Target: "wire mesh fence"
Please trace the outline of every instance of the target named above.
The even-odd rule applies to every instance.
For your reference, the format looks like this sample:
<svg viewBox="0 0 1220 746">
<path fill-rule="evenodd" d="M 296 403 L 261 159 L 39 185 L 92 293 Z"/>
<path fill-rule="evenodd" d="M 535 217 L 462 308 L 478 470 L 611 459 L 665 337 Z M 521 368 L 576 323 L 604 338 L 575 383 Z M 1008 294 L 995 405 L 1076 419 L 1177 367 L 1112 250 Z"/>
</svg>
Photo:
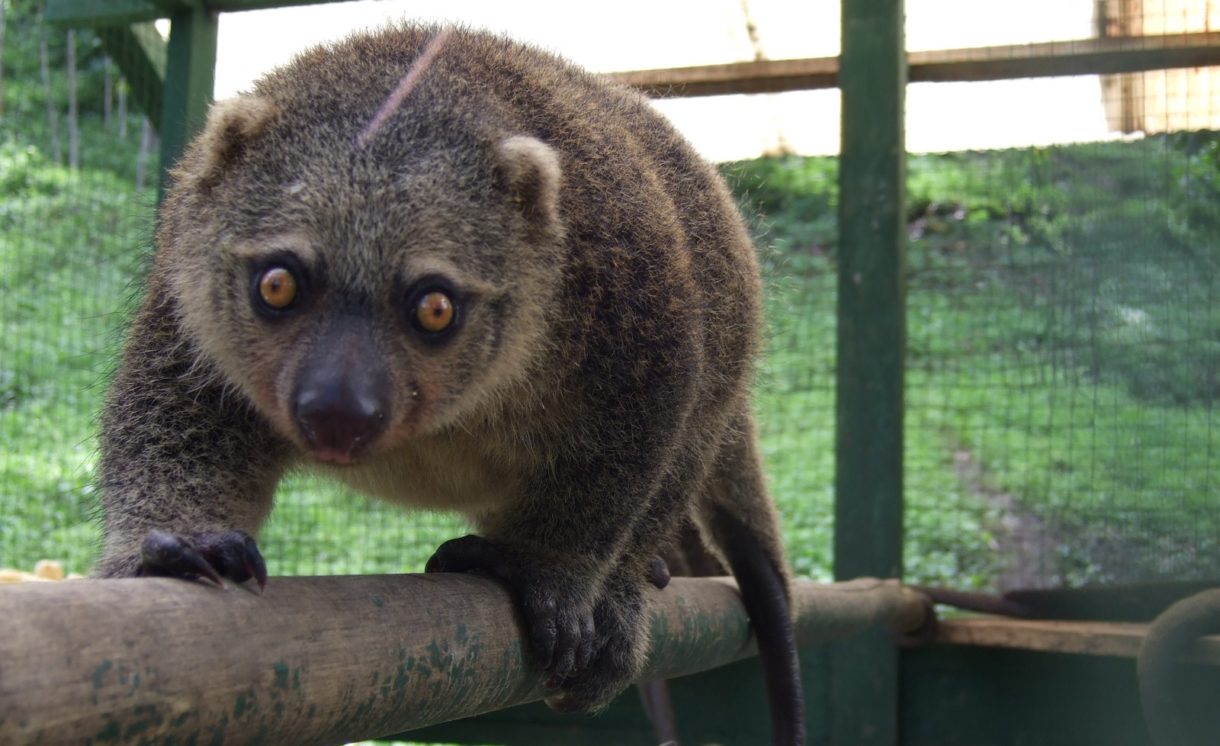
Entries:
<svg viewBox="0 0 1220 746">
<path fill-rule="evenodd" d="M 93 423 L 105 376 L 151 233 L 157 169 L 152 130 L 129 102 L 128 85 L 104 54 L 95 35 L 45 26 L 35 3 L 6 3 L 3 54 L 3 116 L 0 131 L 0 565 L 27 568 L 40 558 L 62 559 L 73 572 L 86 570 L 97 548 L 91 480 L 94 451 Z"/>
<path fill-rule="evenodd" d="M 1211 215 L 1216 172 L 1213 134 L 1151 136 L 1139 140 L 917 158 L 911 163 L 910 327 L 908 457 L 908 547 L 948 521 L 959 525 L 963 540 L 954 547 L 952 575 L 1008 587 L 1214 577 L 1220 569 L 1217 541 L 1220 510 L 1214 497 L 1218 460 L 1214 440 L 1220 312 L 1216 307 L 1217 236 Z"/>
<path fill-rule="evenodd" d="M 908 576 L 918 581 L 991 588 L 1220 577 L 1220 505 L 1215 496 L 1220 465 L 1220 307 L 1217 303 L 1220 222 L 1220 137 L 1211 131 L 1212 69 L 1070 79 L 1071 96 L 1089 98 L 1092 120 L 1065 144 L 912 155 L 908 183 L 908 316 L 905 551 Z M 151 130 L 124 94 L 133 81 L 121 80 L 95 35 L 78 30 L 69 59 L 68 33 L 41 25 L 35 4 L 0 3 L 7 11 L 0 172 L 0 566 L 28 567 L 41 557 L 63 559 L 74 572 L 86 571 L 98 548 L 91 472 L 96 461 L 94 420 L 151 241 L 157 165 Z M 837 159 L 782 156 L 723 166 L 754 227 L 768 281 L 768 352 L 760 367 L 756 399 L 770 483 L 781 510 L 791 559 L 800 575 L 828 578 L 833 539 L 834 383 Z M 437 543 L 464 530 L 459 520 L 439 515 L 410 516 L 301 474 L 284 482 L 261 543 L 274 574 L 418 571 Z M 1032 121 L 1050 121 L 1066 112 L 1030 81 L 1014 81 L 1004 103 Z M 1105 4 L 1114 18 L 1178 18 L 1181 8 Z M 1080 34 L 1131 31 L 1089 10 Z M 928 0 L 909 0 L 910 24 L 924 23 Z"/>
</svg>

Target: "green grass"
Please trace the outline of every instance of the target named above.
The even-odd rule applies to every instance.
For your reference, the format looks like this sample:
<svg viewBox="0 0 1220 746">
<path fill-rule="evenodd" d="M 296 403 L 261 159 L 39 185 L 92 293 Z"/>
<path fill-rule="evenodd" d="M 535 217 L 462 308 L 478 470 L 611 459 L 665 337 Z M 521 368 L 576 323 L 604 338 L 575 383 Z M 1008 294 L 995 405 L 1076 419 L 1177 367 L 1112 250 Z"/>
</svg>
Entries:
<svg viewBox="0 0 1220 746">
<path fill-rule="evenodd" d="M 1218 573 L 1215 493 L 1219 434 L 1214 412 L 1220 366 L 1220 307 L 1216 302 L 1220 199 L 1215 139 L 1200 137 L 1057 148 L 913 157 L 910 166 L 909 333 L 906 560 L 910 578 L 987 588 L 1017 563 L 1041 582 L 1086 582 Z M 0 146 L 0 563 L 25 568 L 41 557 L 63 558 L 71 571 L 85 572 L 96 551 L 93 422 L 151 229 L 151 193 L 134 193 L 129 172 L 105 166 L 67 173 L 27 142 L 9 136 Z M 768 353 L 760 367 L 756 403 L 770 484 L 782 515 L 790 559 L 800 575 L 828 579 L 833 537 L 834 298 L 836 258 L 834 158 L 782 158 L 727 165 L 725 170 L 751 215 L 768 279 Z M 452 516 L 402 516 L 397 510 L 308 479 L 287 479 L 261 543 L 274 573 L 418 572 L 436 544 L 464 530 Z M 1018 546 L 1011 534 L 1014 519 L 1037 537 L 1031 546 Z"/>
<path fill-rule="evenodd" d="M 34 146 L 9 139 L 0 142 L 0 444 L 0 544 L 6 563 L 30 565 L 40 557 L 62 558 L 72 571 L 85 571 L 95 552 L 96 539 L 90 483 L 95 451 L 92 422 L 123 314 L 142 251 L 137 236 L 148 223 L 150 195 L 135 195 L 129 185 L 104 169 L 73 174 L 48 162 Z"/>
<path fill-rule="evenodd" d="M 990 587 L 1012 564 L 1023 564 L 1025 579 L 1054 584 L 1215 575 L 1220 516 L 1213 499 L 1220 467 L 1214 406 L 1220 387 L 1220 305 L 1216 301 L 1220 249 L 1218 139 L 1206 133 L 1197 135 L 1054 148 L 912 157 L 909 170 L 908 345 L 906 455 L 906 557 L 909 576 L 925 581 Z M 775 251 L 766 264 L 790 277 L 813 277 L 823 293 L 772 318 L 780 330 L 804 323 L 811 334 L 786 334 L 767 367 L 813 362 L 814 369 L 829 377 L 833 283 L 819 279 L 832 273 L 838 248 L 833 222 L 834 159 L 788 158 L 732 164 L 726 170 L 750 204 L 767 210 L 755 229 Z M 773 477 L 781 505 L 802 499 L 787 487 L 789 468 L 827 478 L 832 458 L 816 448 L 804 449 L 787 432 L 773 434 L 767 450 L 784 464 Z M 816 533 L 788 524 L 790 542 L 800 534 L 795 561 L 825 570 L 825 549 L 806 555 L 803 538 Z M 764 421 L 790 398 L 763 389 Z M 830 510 L 824 491 L 802 485 L 820 517 Z M 830 416 L 829 393 L 808 411 Z M 796 439 L 829 448 L 822 433 Z M 800 396 L 823 396 L 816 384 Z"/>
</svg>

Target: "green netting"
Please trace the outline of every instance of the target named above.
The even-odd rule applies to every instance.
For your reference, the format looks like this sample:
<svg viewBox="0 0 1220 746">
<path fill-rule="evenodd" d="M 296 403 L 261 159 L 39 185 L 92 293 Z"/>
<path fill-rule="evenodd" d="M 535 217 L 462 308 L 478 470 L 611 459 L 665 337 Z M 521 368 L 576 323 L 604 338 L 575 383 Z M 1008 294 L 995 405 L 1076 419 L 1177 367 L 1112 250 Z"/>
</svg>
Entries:
<svg viewBox="0 0 1220 746">
<path fill-rule="evenodd" d="M 6 9 L 3 114 L 0 124 L 0 566 L 28 568 L 39 558 L 62 559 L 71 571 L 86 571 L 97 548 L 91 480 L 95 460 L 94 420 L 114 348 L 151 234 L 157 163 L 149 129 L 128 101 L 129 86 L 104 56 L 95 35 L 42 26 L 35 3 L 8 3 Z M 69 39 L 73 41 L 75 104 L 69 94 Z"/>
<path fill-rule="evenodd" d="M 1220 135 L 1194 131 L 1052 147 L 912 156 L 909 171 L 909 332 L 906 453 L 906 562 L 910 578 L 954 585 L 1009 587 L 1220 576 L 1220 508 L 1215 497 L 1220 459 L 1216 401 L 1220 386 L 1220 308 L 1216 300 L 1220 228 Z M 69 167 L 66 32 L 46 28 L 48 87 L 42 80 L 39 49 L 44 32 L 34 12 L 9 4 L 0 160 L 0 566 L 27 568 L 40 558 L 57 558 L 83 573 L 96 553 L 97 529 L 90 483 L 95 455 L 94 419 L 152 233 L 156 157 L 138 112 L 118 113 L 122 82 L 91 33 L 76 33 L 79 164 Z M 788 157 L 731 164 L 723 167 L 752 220 L 768 279 L 769 351 L 760 368 L 756 402 L 769 478 L 783 517 L 790 558 L 802 576 L 829 577 L 832 534 L 837 159 Z M 287 480 L 261 543 L 274 574 L 419 570 L 437 543 L 464 530 L 453 517 L 403 514 L 303 476 Z"/>
<path fill-rule="evenodd" d="M 1215 406 L 1220 388 L 1220 313 L 1216 293 L 1220 258 L 1219 137 L 1209 132 L 1046 148 L 915 157 L 910 163 L 910 343 L 908 373 L 908 551 L 918 563 L 924 542 L 941 543 L 946 524 L 960 532 L 961 541 L 942 548 L 947 564 L 926 571 L 1008 587 L 1207 577 L 1220 575 L 1220 507 L 1215 492 L 1220 464 Z"/>
</svg>

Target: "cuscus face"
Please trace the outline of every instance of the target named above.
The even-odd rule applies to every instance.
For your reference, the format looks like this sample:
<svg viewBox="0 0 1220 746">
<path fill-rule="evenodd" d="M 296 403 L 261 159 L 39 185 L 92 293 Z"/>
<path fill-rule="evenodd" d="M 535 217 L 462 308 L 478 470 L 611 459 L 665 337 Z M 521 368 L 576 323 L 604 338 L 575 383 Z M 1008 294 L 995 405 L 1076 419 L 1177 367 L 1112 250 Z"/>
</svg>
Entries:
<svg viewBox="0 0 1220 746">
<path fill-rule="evenodd" d="M 544 334 L 562 269 L 558 158 L 552 148 L 529 136 L 480 131 L 476 123 L 438 130 L 389 121 L 369 144 L 354 143 L 350 126 L 317 127 L 303 137 L 307 125 L 293 103 L 248 96 L 216 104 L 205 129 L 176 170 L 160 233 L 158 263 L 193 341 L 227 381 L 233 382 L 280 433 L 313 459 L 334 464 L 352 464 L 418 435 L 449 426 L 525 377 Z M 355 121 L 372 114 L 361 111 L 345 117 Z"/>
</svg>

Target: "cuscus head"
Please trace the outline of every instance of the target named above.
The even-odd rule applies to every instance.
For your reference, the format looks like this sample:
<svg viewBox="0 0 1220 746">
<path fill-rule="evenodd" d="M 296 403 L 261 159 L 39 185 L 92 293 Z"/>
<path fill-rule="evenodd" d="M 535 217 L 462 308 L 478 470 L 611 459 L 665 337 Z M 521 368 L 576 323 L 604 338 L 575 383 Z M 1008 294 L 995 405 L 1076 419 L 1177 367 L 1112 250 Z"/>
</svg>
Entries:
<svg viewBox="0 0 1220 746">
<path fill-rule="evenodd" d="M 215 103 L 204 128 L 178 165 L 162 215 L 155 269 L 166 281 L 152 285 L 173 294 L 182 325 L 213 369 L 243 392 L 278 431 L 315 459 L 340 464 L 353 463 L 401 443 L 412 435 L 446 427 L 524 382 L 543 342 L 562 267 L 561 171 L 557 152 L 535 136 L 489 126 L 479 104 L 457 101 L 443 80 L 429 86 L 425 80 L 369 134 L 368 129 L 393 82 L 349 81 L 352 86 L 338 89 L 299 83 L 315 68 L 327 67 L 327 49 L 307 55 L 260 83 L 254 93 Z"/>
</svg>

